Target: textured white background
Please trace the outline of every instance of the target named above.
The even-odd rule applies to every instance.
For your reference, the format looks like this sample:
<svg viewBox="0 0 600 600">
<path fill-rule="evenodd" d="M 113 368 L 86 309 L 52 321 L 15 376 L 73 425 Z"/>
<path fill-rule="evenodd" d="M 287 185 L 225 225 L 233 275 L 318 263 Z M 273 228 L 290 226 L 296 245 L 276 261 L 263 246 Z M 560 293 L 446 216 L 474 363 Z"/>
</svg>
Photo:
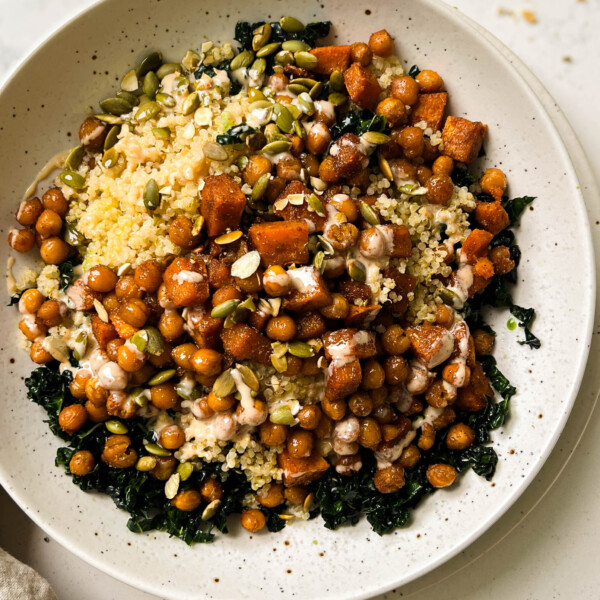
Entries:
<svg viewBox="0 0 600 600">
<path fill-rule="evenodd" d="M 600 454 L 600 421 L 593 418 L 576 452 L 557 482 L 534 510 L 516 529 L 489 550 L 487 546 L 502 538 L 508 526 L 506 518 L 483 540 L 443 567 L 385 598 L 464 600 L 505 600 L 595 599 L 600 597 L 600 572 L 598 568 L 597 539 L 600 532 L 600 517 L 597 512 L 600 482 L 597 458 Z M 548 89 L 565 112 L 588 155 L 597 179 L 600 179 L 600 120 L 597 116 L 597 105 L 600 94 L 600 70 L 597 65 L 600 54 L 600 0 L 540 0 L 527 2 L 518 0 L 455 0 L 450 3 L 492 32 L 519 56 Z M 60 600 L 113 600 L 155 600 L 154 596 L 138 592 L 90 567 L 51 540 L 20 511 L 0 488 L 0 546 L 34 567 L 50 580 Z M 78 11 L 93 3 L 87 0 L 0 0 L 0 79 L 4 78 L 32 48 Z M 530 23 L 523 16 L 523 9 L 533 11 L 538 23 Z M 544 484 L 539 482 L 528 494 L 530 504 L 532 493 L 543 494 Z M 559 442 L 557 453 L 570 451 Z M 465 569 L 459 570 L 480 554 L 476 562 Z M 513 510 L 523 510 L 523 503 L 518 503 Z"/>
</svg>

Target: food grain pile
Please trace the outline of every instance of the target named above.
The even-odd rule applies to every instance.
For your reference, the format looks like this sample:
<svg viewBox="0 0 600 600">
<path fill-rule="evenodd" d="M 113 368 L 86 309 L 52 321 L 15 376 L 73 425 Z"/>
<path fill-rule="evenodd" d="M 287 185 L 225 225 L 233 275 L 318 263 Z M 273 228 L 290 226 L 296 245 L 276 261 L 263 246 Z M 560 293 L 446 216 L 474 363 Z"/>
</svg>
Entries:
<svg viewBox="0 0 600 600">
<path fill-rule="evenodd" d="M 105 492 L 132 515 L 128 525 L 134 532 L 160 528 L 189 542 L 212 540 L 214 528 L 226 532 L 228 515 L 241 512 L 241 525 L 250 531 L 278 530 L 291 520 L 321 516 L 331 529 L 365 514 L 375 531 L 383 534 L 407 523 L 410 510 L 429 492 L 452 485 L 467 467 L 490 479 L 498 459 L 489 443 L 489 431 L 503 424 L 514 389 L 498 370 L 491 353 L 495 335 L 479 314 L 484 305 L 508 307 L 524 329 L 526 345 L 540 346 L 529 327 L 535 312 L 513 304 L 507 286 L 515 282 L 520 253 L 511 230 L 532 198 L 506 198 L 507 179 L 501 170 L 489 167 L 477 181 L 468 168 L 480 155 L 488 126 L 446 113 L 448 94 L 440 74 L 413 66 L 407 74 L 394 53 L 394 40 L 384 29 L 353 45 L 317 46 L 316 39 L 328 36 L 330 23 L 303 24 L 289 16 L 276 23 L 237 23 L 234 44 L 205 43 L 176 63 L 165 62 L 160 52 L 151 53 L 123 78 L 120 91 L 100 102 L 101 112 L 82 121 L 79 146 L 64 154 L 61 172 L 41 197 L 25 198 L 16 215 L 22 228 L 11 231 L 8 242 L 15 251 L 28 252 L 37 246 L 44 264 L 13 297 L 23 317 L 18 326 L 37 368 L 26 382 L 30 398 L 47 409 L 51 430 L 69 443 L 56 457 L 82 489 Z M 503 398 L 496 403 L 490 381 Z"/>
</svg>

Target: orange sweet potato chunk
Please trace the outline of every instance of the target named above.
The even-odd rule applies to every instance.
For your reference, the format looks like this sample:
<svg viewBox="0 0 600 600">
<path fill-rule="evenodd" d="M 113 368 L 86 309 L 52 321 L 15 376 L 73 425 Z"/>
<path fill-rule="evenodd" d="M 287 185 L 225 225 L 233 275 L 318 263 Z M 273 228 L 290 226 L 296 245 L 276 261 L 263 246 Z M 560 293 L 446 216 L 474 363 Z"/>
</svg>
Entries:
<svg viewBox="0 0 600 600">
<path fill-rule="evenodd" d="M 209 298 L 209 288 L 207 268 L 205 262 L 199 257 L 188 258 L 182 257 L 176 257 L 166 270 L 164 274 L 164 280 L 167 292 L 169 296 L 176 306 L 180 307 L 197 305 L 202 304 Z"/>
<path fill-rule="evenodd" d="M 214 318 L 210 316 L 210 311 L 201 306 L 201 308 L 192 310 L 188 313 L 188 323 L 190 327 L 190 332 L 196 344 L 199 348 L 219 349 L 221 346 L 220 334 L 223 329 L 224 319 L 218 318 Z"/>
<path fill-rule="evenodd" d="M 388 231 L 391 231 L 393 243 L 391 250 L 390 257 L 395 258 L 407 258 L 411 256 L 412 252 L 412 243 L 409 231 L 407 227 L 403 225 L 392 224 L 384 226 Z"/>
<path fill-rule="evenodd" d="M 329 46 L 315 48 L 310 51 L 318 60 L 317 66 L 313 70 L 316 74 L 329 75 L 335 71 L 343 72 L 348 68 L 350 61 L 351 47 L 347 45 Z"/>
<path fill-rule="evenodd" d="M 291 195 L 303 194 L 305 198 L 304 202 L 300 205 L 288 203 L 281 209 L 275 208 L 275 213 L 287 221 L 310 221 L 314 227 L 314 231 L 323 231 L 327 219 L 323 216 L 319 216 L 316 212 L 309 209 L 306 199 L 311 192 L 301 181 L 294 180 L 287 185 L 279 196 L 278 200 L 284 199 Z M 321 196 L 321 200 L 325 205 L 325 199 Z"/>
<path fill-rule="evenodd" d="M 448 99 L 448 95 L 445 91 L 437 93 L 419 94 L 417 102 L 413 107 L 411 112 L 409 121 L 410 125 L 414 125 L 422 121 L 426 122 L 428 127 L 436 131 L 440 130 L 444 117 L 444 113 Z"/>
<path fill-rule="evenodd" d="M 132 335 L 138 331 L 138 328 L 134 327 L 130 325 L 119 316 L 118 310 L 114 310 L 109 314 L 109 318 L 117 333 L 119 338 L 125 339 L 129 339 Z"/>
<path fill-rule="evenodd" d="M 272 265 L 305 264 L 309 261 L 308 242 L 308 235 L 309 231 L 308 224 L 304 221 L 281 221 L 279 222 L 267 222 L 252 225 L 249 230 L 249 238 L 253 246 L 260 253 L 262 266 L 267 267 Z"/>
<path fill-rule="evenodd" d="M 216 236 L 223 234 L 228 229 L 234 229 L 239 226 L 242 214 L 246 204 L 246 199 L 238 184 L 227 174 L 206 177 L 201 196 L 200 212 L 205 219 L 207 235 Z"/>
<path fill-rule="evenodd" d="M 442 137 L 444 144 L 443 154 L 452 158 L 457 161 L 469 164 L 477 158 L 483 142 L 487 128 L 480 122 L 474 122 L 460 117 L 448 116 L 442 132 Z"/>
<path fill-rule="evenodd" d="M 402 273 L 396 268 L 390 267 L 383 272 L 383 277 L 392 279 L 395 284 L 393 291 L 397 298 L 392 303 L 392 311 L 394 315 L 401 315 L 406 312 L 409 304 L 409 294 L 413 292 L 416 286 L 417 281 L 414 277 L 408 274 Z"/>
<path fill-rule="evenodd" d="M 494 268 L 493 264 L 489 258 L 485 257 L 482 257 L 477 259 L 473 268 L 473 274 L 476 276 L 481 277 L 485 279 L 489 279 L 493 277 L 494 273 Z"/>
<path fill-rule="evenodd" d="M 314 267 L 311 266 L 288 270 L 288 274 L 292 279 L 294 288 L 284 300 L 284 305 L 287 310 L 296 311 L 306 311 L 317 310 L 331 304 L 332 300 L 331 294 L 324 279 L 319 271 Z"/>
<path fill-rule="evenodd" d="M 484 409 L 487 404 L 486 396 L 491 398 L 494 394 L 489 382 L 479 362 L 477 362 L 471 368 L 470 382 L 467 386 L 458 389 L 458 396 L 455 405 L 458 409 L 472 412 L 476 412 Z"/>
<path fill-rule="evenodd" d="M 325 385 L 324 397 L 331 401 L 342 399 L 358 390 L 362 377 L 362 370 L 359 360 L 356 359 L 346 363 L 334 361 L 329 365 Z"/>
<path fill-rule="evenodd" d="M 476 259 L 486 255 L 487 253 L 488 247 L 493 237 L 492 233 L 479 229 L 474 229 L 469 235 L 462 246 L 461 257 L 464 256 L 468 264 L 475 264 Z"/>
<path fill-rule="evenodd" d="M 304 486 L 322 477 L 329 467 L 329 464 L 316 450 L 307 457 L 301 458 L 292 457 L 285 448 L 277 457 L 278 466 L 283 470 L 283 482 L 286 487 Z"/>
<path fill-rule="evenodd" d="M 454 339 L 451 333 L 445 328 L 427 323 L 420 325 L 412 326 L 406 329 L 406 332 L 411 344 L 413 352 L 420 362 L 421 362 L 428 368 L 432 368 L 444 362 L 452 353 L 454 346 Z"/>
<path fill-rule="evenodd" d="M 243 323 L 239 323 L 222 331 L 221 336 L 225 352 L 237 360 L 252 360 L 261 364 L 270 366 L 271 344 L 267 337 L 250 326 Z"/>
<path fill-rule="evenodd" d="M 360 306 L 350 305 L 348 314 L 344 321 L 347 327 L 359 327 L 370 324 L 380 311 L 382 306 L 375 304 L 374 305 Z"/>
<path fill-rule="evenodd" d="M 474 212 L 475 220 L 487 231 L 493 234 L 496 235 L 510 224 L 510 219 L 508 214 L 499 201 L 493 202 L 478 202 Z"/>
<path fill-rule="evenodd" d="M 92 313 L 91 320 L 92 332 L 102 350 L 106 349 L 108 342 L 119 337 L 117 331 L 112 323 L 106 323 L 100 319 L 98 315 Z"/>
<path fill-rule="evenodd" d="M 362 66 L 358 63 L 353 63 L 348 69 L 344 71 L 344 80 L 349 96 L 353 102 L 362 108 L 373 110 L 377 101 L 378 97 L 381 92 L 381 89 L 375 75 L 368 69 Z"/>
</svg>

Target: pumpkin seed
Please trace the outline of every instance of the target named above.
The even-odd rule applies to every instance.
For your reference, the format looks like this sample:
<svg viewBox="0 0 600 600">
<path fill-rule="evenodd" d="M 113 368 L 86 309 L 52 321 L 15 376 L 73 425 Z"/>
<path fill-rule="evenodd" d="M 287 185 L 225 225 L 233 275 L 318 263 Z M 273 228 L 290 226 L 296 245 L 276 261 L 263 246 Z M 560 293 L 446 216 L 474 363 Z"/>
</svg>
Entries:
<svg viewBox="0 0 600 600">
<path fill-rule="evenodd" d="M 176 106 L 176 102 L 174 98 L 170 95 L 166 93 L 160 92 L 156 95 L 156 101 L 163 106 L 168 108 L 172 108 Z"/>
<path fill-rule="evenodd" d="M 122 98 L 115 97 L 105 99 L 100 102 L 100 106 L 105 113 L 108 113 L 116 116 L 120 116 L 128 113 L 132 111 L 132 106 L 129 102 Z"/>
<path fill-rule="evenodd" d="M 145 472 L 150 471 L 155 468 L 157 463 L 156 459 L 152 456 L 144 456 L 139 459 L 136 464 L 135 468 L 139 471 Z"/>
<path fill-rule="evenodd" d="M 173 82 L 174 91 L 180 95 L 188 91 L 190 87 L 190 83 L 188 79 L 183 76 L 179 76 L 174 79 Z"/>
<path fill-rule="evenodd" d="M 170 139 L 171 135 L 171 131 L 170 131 L 169 127 L 153 127 L 152 130 L 153 135 L 158 139 L 166 140 Z"/>
<path fill-rule="evenodd" d="M 78 190 L 82 190 L 85 186 L 86 182 L 84 177 L 76 172 L 70 171 L 64 171 L 59 177 L 62 182 L 73 189 Z"/>
<path fill-rule="evenodd" d="M 131 398 L 137 406 L 143 407 L 147 405 L 148 400 L 145 395 L 145 391 L 144 388 L 138 387 L 133 390 L 130 395 Z"/>
<path fill-rule="evenodd" d="M 246 279 L 254 274 L 258 268 L 261 258 L 259 253 L 255 250 L 242 256 L 231 265 L 231 275 L 242 279 Z"/>
<path fill-rule="evenodd" d="M 64 235 L 64 239 L 66 243 L 72 246 L 76 247 L 80 246 L 84 244 L 86 240 L 84 236 L 76 228 L 75 223 L 68 223 L 65 228 Z"/>
<path fill-rule="evenodd" d="M 256 57 L 263 58 L 270 55 L 277 50 L 280 46 L 280 42 L 272 42 L 274 43 L 267 44 L 261 47 L 256 53 Z"/>
<path fill-rule="evenodd" d="M 339 93 L 335 92 L 328 95 L 328 101 L 336 107 L 340 106 L 346 103 L 348 99 L 344 94 Z"/>
<path fill-rule="evenodd" d="M 143 122 L 155 117 L 161 112 L 161 106 L 158 102 L 152 101 L 148 101 L 143 104 L 142 103 L 136 112 L 135 119 L 139 122 Z"/>
<path fill-rule="evenodd" d="M 76 360 L 79 361 L 83 358 L 86 352 L 88 344 L 88 337 L 86 332 L 82 331 L 75 337 L 75 343 L 73 349 L 73 354 Z"/>
<path fill-rule="evenodd" d="M 131 70 L 124 76 L 121 82 L 121 88 L 122 90 L 130 93 L 135 92 L 139 89 L 139 82 L 135 70 Z"/>
<path fill-rule="evenodd" d="M 149 98 L 154 99 L 158 90 L 160 86 L 160 82 L 158 77 L 153 71 L 149 71 L 144 77 L 143 84 L 143 88 L 144 94 L 148 96 Z"/>
<path fill-rule="evenodd" d="M 219 144 L 213 142 L 209 142 L 204 145 L 203 150 L 204 155 L 211 160 L 217 161 L 219 162 L 226 161 L 229 157 L 226 149 Z"/>
<path fill-rule="evenodd" d="M 164 383 L 172 378 L 176 373 L 176 369 L 168 369 L 160 372 L 153 376 L 148 382 L 149 385 L 158 385 Z"/>
<path fill-rule="evenodd" d="M 308 93 L 303 93 L 297 97 L 298 105 L 301 111 L 305 114 L 310 116 L 315 113 L 315 107 L 314 103 L 312 99 Z"/>
<path fill-rule="evenodd" d="M 310 46 L 307 44 L 299 40 L 289 40 L 282 43 L 282 49 L 294 53 L 301 52 L 305 52 L 310 50 Z"/>
<path fill-rule="evenodd" d="M 236 167 L 237 165 L 240 170 L 242 170 L 245 168 L 249 161 L 248 157 L 244 155 L 238 157 L 235 161 Z"/>
<path fill-rule="evenodd" d="M 102 163 L 105 168 L 109 169 L 115 166 L 118 162 L 119 154 L 114 147 L 104 152 L 102 159 Z"/>
<path fill-rule="evenodd" d="M 313 504 L 315 496 L 312 492 L 307 495 L 303 504 L 303 510 L 308 513 L 313 506 Z"/>
<path fill-rule="evenodd" d="M 103 148 L 105 151 L 110 149 L 117 143 L 118 139 L 118 135 L 121 128 L 117 125 L 113 125 L 110 129 L 105 139 Z"/>
<path fill-rule="evenodd" d="M 139 106 L 141 106 L 152 100 L 147 96 L 145 94 L 141 94 L 139 97 Z"/>
<path fill-rule="evenodd" d="M 208 504 L 203 511 L 201 518 L 204 521 L 210 520 L 217 512 L 221 504 L 221 499 L 215 499 Z"/>
<path fill-rule="evenodd" d="M 130 339 L 130 342 L 136 347 L 139 352 L 145 352 L 146 348 L 148 344 L 148 335 L 146 331 L 140 330 L 133 334 Z"/>
<path fill-rule="evenodd" d="M 249 75 L 252 80 L 256 80 L 265 72 L 266 68 L 266 60 L 263 58 L 257 58 L 253 63 L 249 70 Z"/>
<path fill-rule="evenodd" d="M 270 421 L 276 424 L 285 425 L 294 425 L 296 421 L 289 406 L 283 405 L 274 410 L 270 417 Z M 284 370 L 287 370 L 287 365 L 286 367 Z"/>
<path fill-rule="evenodd" d="M 310 78 L 300 77 L 302 78 L 296 78 L 292 80 L 292 83 L 301 85 L 307 88 L 307 89 L 311 89 L 314 85 L 318 83 L 318 81 L 314 79 Z"/>
<path fill-rule="evenodd" d="M 283 343 L 278 341 L 271 344 L 272 350 L 272 355 L 277 358 L 281 358 L 285 356 L 288 350 L 288 346 L 287 343 Z"/>
<path fill-rule="evenodd" d="M 254 392 L 258 392 L 260 388 L 259 382 L 254 371 L 247 366 L 243 364 L 236 364 L 236 368 L 239 372 L 241 376 L 244 383 Z"/>
<path fill-rule="evenodd" d="M 335 251 L 329 240 L 323 236 L 319 235 L 320 236 L 317 236 L 322 247 L 326 254 L 332 255 L 335 254 Z"/>
<path fill-rule="evenodd" d="M 232 243 L 240 239 L 243 235 L 241 231 L 237 230 L 236 231 L 232 231 L 215 238 L 214 242 L 219 245 L 224 245 Z"/>
<path fill-rule="evenodd" d="M 314 256 L 312 265 L 313 264 L 321 273 L 324 271 L 324 251 L 320 251 Z"/>
<path fill-rule="evenodd" d="M 243 52 L 242 52 L 233 58 L 230 64 L 230 71 L 234 71 L 238 69 L 248 67 L 253 62 L 254 58 L 254 52 L 248 50 Z"/>
<path fill-rule="evenodd" d="M 248 95 L 250 104 L 257 102 L 258 101 L 264 101 L 266 100 L 265 96 L 261 90 L 257 88 L 249 88 Z"/>
<path fill-rule="evenodd" d="M 390 166 L 387 160 L 379 154 L 378 162 L 379 168 L 384 177 L 389 180 L 393 182 L 393 174 Z"/>
<path fill-rule="evenodd" d="M 275 116 L 275 122 L 279 128 L 286 133 L 291 133 L 293 126 L 293 119 L 291 114 L 287 108 L 283 104 L 276 103 L 273 108 Z"/>
<path fill-rule="evenodd" d="M 224 398 L 230 395 L 235 391 L 236 387 L 235 381 L 229 369 L 221 373 L 214 383 L 212 389 L 213 393 L 220 398 Z"/>
<path fill-rule="evenodd" d="M 180 63 L 165 63 L 156 71 L 156 75 L 159 80 L 161 80 L 168 75 L 172 74 L 176 72 L 181 72 L 182 70 Z"/>
<path fill-rule="evenodd" d="M 310 89 L 309 94 L 312 99 L 316 99 L 320 96 L 322 92 L 324 87 L 322 82 L 318 82 Z"/>
<path fill-rule="evenodd" d="M 110 114 L 106 113 L 101 113 L 96 115 L 95 113 L 94 118 L 112 125 L 119 125 L 123 123 L 123 119 L 115 115 Z"/>
<path fill-rule="evenodd" d="M 192 232 L 192 236 L 196 236 L 199 234 L 203 227 L 205 220 L 204 218 L 201 214 L 195 221 L 193 225 Z"/>
<path fill-rule="evenodd" d="M 318 62 L 317 57 L 310 53 L 305 51 L 298 51 L 294 53 L 294 58 L 297 66 L 310 71 L 316 67 Z"/>
<path fill-rule="evenodd" d="M 106 309 L 100 301 L 96 299 L 94 299 L 93 304 L 94 307 L 98 316 L 104 323 L 108 323 L 109 322 L 109 318 L 108 313 Z"/>
<path fill-rule="evenodd" d="M 331 74 L 329 80 L 329 86 L 332 91 L 336 92 L 340 92 L 344 91 L 345 87 L 344 78 L 342 73 L 338 70 L 334 70 Z"/>
<path fill-rule="evenodd" d="M 366 280 L 366 274 L 367 276 L 366 268 L 363 263 L 355 259 L 351 259 L 348 263 L 347 267 L 350 277 L 355 281 L 364 283 Z"/>
<path fill-rule="evenodd" d="M 180 480 L 181 479 L 179 473 L 173 473 L 166 482 L 164 490 L 165 490 L 165 495 L 167 499 L 172 500 L 177 494 L 179 488 Z"/>
<path fill-rule="evenodd" d="M 293 124 L 293 128 L 295 133 L 299 138 L 303 140 L 307 137 L 307 133 L 301 122 L 297 120 L 295 120 Z"/>
<path fill-rule="evenodd" d="M 252 50 L 257 51 L 267 44 L 271 36 L 272 28 L 270 24 L 266 23 L 265 24 L 257 28 L 253 31 L 254 36 L 252 40 Z"/>
<path fill-rule="evenodd" d="M 68 154 L 65 160 L 65 166 L 68 170 L 72 171 L 76 171 L 81 165 L 83 159 L 84 153 L 84 149 L 81 145 L 72 149 Z"/>
<path fill-rule="evenodd" d="M 140 63 L 137 68 L 135 72 L 138 78 L 142 78 L 148 71 L 154 71 L 158 69 L 162 64 L 162 54 L 159 52 L 152 52 L 145 57 Z M 129 91 L 134 91 L 132 90 L 126 90 Z"/>
<path fill-rule="evenodd" d="M 315 212 L 320 216 L 325 216 L 325 210 L 323 205 L 319 197 L 314 194 L 310 194 L 307 198 L 307 203 L 310 209 L 311 209 Z"/>
<path fill-rule="evenodd" d="M 120 98 L 128 102 L 133 107 L 138 105 L 139 103 L 139 98 L 135 94 L 121 90 L 115 94 L 117 98 Z"/>
<path fill-rule="evenodd" d="M 288 85 L 288 90 L 293 93 L 297 95 L 301 94 L 302 93 L 308 93 L 309 89 L 306 86 L 293 82 Z"/>
<path fill-rule="evenodd" d="M 110 433 L 117 434 L 125 434 L 128 432 L 128 428 L 121 422 L 117 420 L 109 420 L 104 423 L 106 428 Z"/>
<path fill-rule="evenodd" d="M 161 456 L 165 457 L 167 456 L 171 456 L 171 452 L 162 447 L 155 443 L 145 443 L 144 446 L 147 452 L 156 456 Z"/>
<path fill-rule="evenodd" d="M 193 401 L 197 399 L 201 396 L 201 392 L 198 386 L 194 385 L 190 392 L 189 384 L 185 380 L 181 380 L 176 384 L 175 389 L 178 395 L 182 398 L 189 401 Z"/>
<path fill-rule="evenodd" d="M 294 63 L 294 57 L 291 51 L 287 50 L 283 50 L 275 54 L 274 61 L 277 65 L 286 66 Z"/>
<path fill-rule="evenodd" d="M 148 337 L 148 344 L 146 350 L 149 354 L 156 356 L 160 355 L 164 352 L 165 346 L 164 339 L 162 335 L 159 330 L 154 327 L 150 326 L 145 329 Z"/>
<path fill-rule="evenodd" d="M 443 300 L 444 303 L 450 306 L 454 306 L 455 302 L 458 298 L 457 294 L 447 288 L 441 288 L 438 293 L 439 297 Z"/>
<path fill-rule="evenodd" d="M 390 137 L 382 133 L 374 131 L 368 131 L 361 135 L 361 139 L 362 139 L 369 144 L 378 145 L 384 144 L 390 141 Z"/>
<path fill-rule="evenodd" d="M 266 191 L 271 177 L 269 173 L 265 173 L 259 178 L 252 188 L 251 197 L 252 201 L 257 201 L 261 199 Z"/>
<path fill-rule="evenodd" d="M 194 470 L 193 464 L 190 462 L 184 462 L 179 464 L 176 470 L 180 477 L 180 481 L 186 481 L 192 474 Z"/>
<path fill-rule="evenodd" d="M 279 22 L 281 27 L 285 32 L 290 33 L 298 33 L 304 31 L 304 26 L 302 22 L 297 19 L 293 17 L 286 16 L 281 18 Z"/>
<path fill-rule="evenodd" d="M 143 195 L 143 201 L 146 208 L 151 211 L 155 210 L 159 207 L 160 203 L 160 196 L 158 186 L 155 180 L 151 178 L 146 184 Z"/>
<path fill-rule="evenodd" d="M 292 145 L 292 141 L 285 139 L 287 140 L 277 140 L 269 143 L 262 148 L 261 152 L 264 154 L 277 154 L 282 152 L 286 152 L 290 149 Z"/>
<path fill-rule="evenodd" d="M 235 299 L 230 299 L 219 304 L 213 308 L 210 314 L 212 318 L 225 318 L 230 314 L 235 311 L 240 301 Z"/>
<path fill-rule="evenodd" d="M 416 184 L 406 184 L 398 188 L 400 192 L 414 197 L 416 196 L 427 195 L 427 188 Z"/>
<path fill-rule="evenodd" d="M 288 344 L 288 352 L 294 356 L 302 358 L 308 358 L 314 356 L 314 351 L 312 347 L 305 342 L 297 341 L 293 341 Z"/>
<path fill-rule="evenodd" d="M 285 138 L 285 136 L 281 136 L 280 130 L 275 123 L 270 123 L 265 126 L 264 130 L 264 134 L 266 139 L 269 143 L 276 140 Z"/>
<path fill-rule="evenodd" d="M 360 211 L 363 218 L 367 223 L 374 226 L 379 224 L 380 222 L 379 218 L 376 212 L 370 205 L 363 201 L 360 201 Z"/>
<path fill-rule="evenodd" d="M 188 50 L 185 55 L 182 61 L 182 66 L 189 71 L 195 71 L 199 65 L 201 61 L 201 57 L 196 51 L 192 50 Z"/>
<path fill-rule="evenodd" d="M 184 101 L 182 107 L 182 111 L 183 115 L 188 115 L 192 113 L 199 107 L 200 103 L 199 97 L 197 92 L 193 92 L 187 96 L 187 97 Z"/>
</svg>

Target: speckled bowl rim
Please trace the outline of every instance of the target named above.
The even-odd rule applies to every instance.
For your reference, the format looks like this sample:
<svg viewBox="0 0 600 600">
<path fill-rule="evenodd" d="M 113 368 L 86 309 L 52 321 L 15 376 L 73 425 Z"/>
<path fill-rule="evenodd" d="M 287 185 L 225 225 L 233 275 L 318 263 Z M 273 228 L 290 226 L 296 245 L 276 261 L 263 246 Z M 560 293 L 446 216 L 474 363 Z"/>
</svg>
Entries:
<svg viewBox="0 0 600 600">
<path fill-rule="evenodd" d="M 544 451 L 537 456 L 533 467 L 518 487 L 518 491 L 476 528 L 460 544 L 414 571 L 410 576 L 399 577 L 396 582 L 389 582 L 363 592 L 358 590 L 344 598 L 356 600 L 372 598 L 374 594 L 384 593 L 415 580 L 443 564 L 458 554 L 482 535 L 504 515 L 522 495 L 540 471 L 556 444 L 566 424 L 579 391 L 588 360 L 595 314 L 596 286 L 594 251 L 590 226 L 586 210 L 583 215 L 587 226 L 583 235 L 587 258 L 592 270 L 587 303 L 586 336 L 583 341 L 585 348 L 575 374 L 572 392 L 550 440 Z M 508 62 L 514 75 L 524 84 L 532 101 L 546 118 L 546 125 L 555 139 L 555 143 L 565 157 L 564 167 L 568 169 L 574 180 L 579 181 L 565 144 L 546 108 L 544 100 L 537 95 L 529 81 L 535 81 L 547 95 L 546 102 L 554 101 L 549 93 L 520 59 L 491 33 L 455 8 L 440 0 L 423 0 L 445 14 L 448 19 L 459 26 L 469 28 L 476 37 L 504 62 Z M 104 573 L 151 594 L 157 594 L 157 589 L 137 576 L 119 572 L 75 544 L 57 528 L 40 517 L 28 506 L 25 495 L 11 486 L 3 465 L 0 460 L 0 483 L 15 502 L 37 525 L 70 551 Z M 97 8 L 105 0 L 98 0 L 67 20 L 41 42 L 37 43 L 0 83 L 0 94 L 19 72 L 42 51 L 45 45 L 60 34 L 67 27 Z M 585 207 L 583 196 L 578 188 L 577 195 L 581 204 Z M 567 125 L 570 135 L 577 139 L 571 127 Z M 512 62 L 519 63 L 519 70 L 513 67 Z"/>
</svg>

